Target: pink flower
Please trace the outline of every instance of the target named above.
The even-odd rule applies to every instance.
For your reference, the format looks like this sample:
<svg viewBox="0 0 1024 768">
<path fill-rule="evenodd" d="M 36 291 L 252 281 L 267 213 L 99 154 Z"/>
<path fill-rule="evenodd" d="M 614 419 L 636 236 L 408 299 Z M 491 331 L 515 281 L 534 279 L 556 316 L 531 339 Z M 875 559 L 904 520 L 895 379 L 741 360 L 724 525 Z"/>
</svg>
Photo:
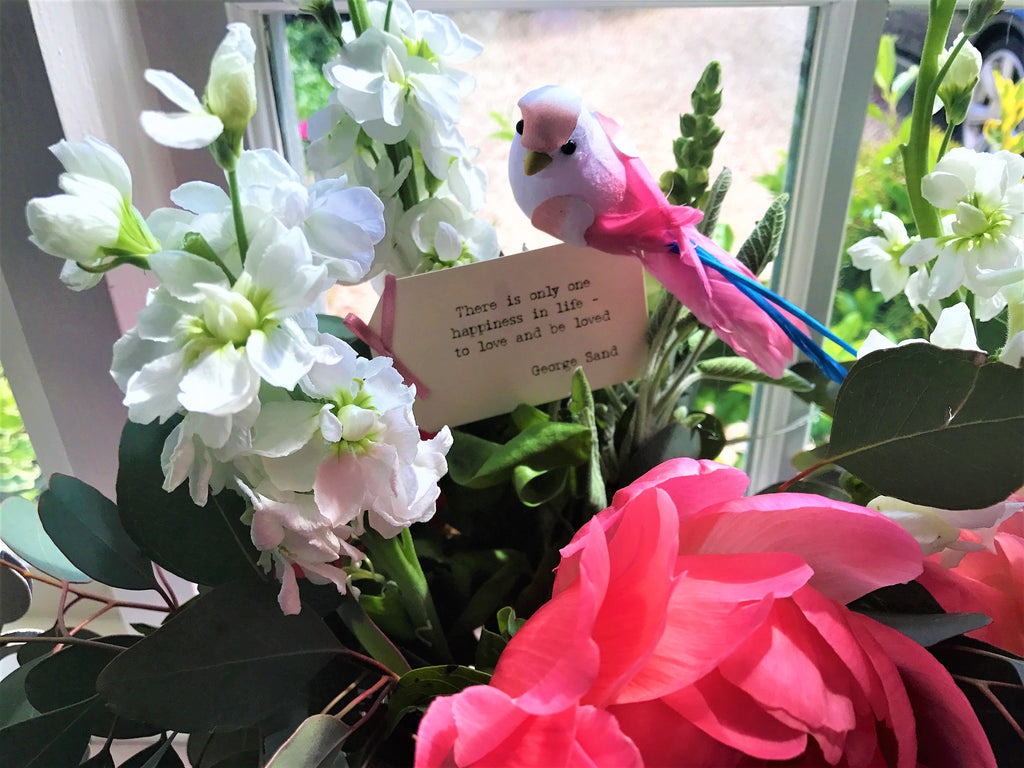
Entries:
<svg viewBox="0 0 1024 768">
<path fill-rule="evenodd" d="M 742 498 L 748 479 L 738 469 L 681 458 L 663 464 L 614 496 L 612 506 L 588 523 L 563 551 L 552 598 L 519 630 L 502 655 L 491 683 L 517 711 L 535 716 L 531 729 L 563 728 L 569 713 L 595 708 L 614 717 L 618 731 L 638 748 L 645 766 L 748 765 L 783 759 L 793 765 L 892 766 L 959 765 L 994 766 L 994 758 L 971 708 L 946 671 L 924 649 L 898 633 L 845 608 L 844 604 L 878 587 L 910 580 L 922 570 L 922 556 L 915 540 L 895 524 L 871 510 L 811 495 L 783 494 Z M 435 701 L 420 727 L 420 742 L 430 744 L 442 730 L 455 745 L 469 726 L 455 714 L 455 700 L 477 694 L 468 689 L 450 700 Z M 457 748 L 442 762 L 419 761 L 418 766 L 484 764 L 461 761 Z M 486 735 L 495 724 L 483 713 L 474 727 Z"/>
<path fill-rule="evenodd" d="M 955 568 L 947 569 L 942 566 L 937 555 L 927 558 L 924 565 L 924 572 L 919 579 L 945 610 L 952 612 L 981 612 L 993 618 L 991 624 L 968 634 L 972 637 L 992 644 L 1019 655 L 1024 655 L 1024 511 L 1020 511 L 1002 523 L 993 539 L 991 548 L 968 553 Z M 1017 494 L 1010 499 L 1024 500 L 1024 494 Z"/>
</svg>

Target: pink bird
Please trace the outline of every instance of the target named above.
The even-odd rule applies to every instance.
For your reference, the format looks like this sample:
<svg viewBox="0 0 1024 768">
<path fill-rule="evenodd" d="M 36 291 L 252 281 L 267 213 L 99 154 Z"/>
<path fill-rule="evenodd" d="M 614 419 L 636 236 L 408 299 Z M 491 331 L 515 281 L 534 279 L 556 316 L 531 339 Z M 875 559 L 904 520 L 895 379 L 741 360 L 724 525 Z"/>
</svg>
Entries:
<svg viewBox="0 0 1024 768">
<path fill-rule="evenodd" d="M 793 343 L 809 355 L 829 377 L 841 382 L 846 370 L 828 355 L 787 315 L 795 315 L 852 352 L 850 347 L 801 310 L 762 286 L 742 263 L 695 229 L 703 214 L 698 209 L 670 204 L 620 127 L 611 119 L 583 107 L 580 95 L 563 86 L 544 86 L 525 95 L 519 102 L 523 119 L 517 124 L 509 159 L 510 182 L 516 201 L 536 227 L 568 243 L 640 258 L 647 270 L 687 307 L 700 322 L 710 327 L 720 339 L 771 377 L 780 378 L 793 357 Z"/>
</svg>

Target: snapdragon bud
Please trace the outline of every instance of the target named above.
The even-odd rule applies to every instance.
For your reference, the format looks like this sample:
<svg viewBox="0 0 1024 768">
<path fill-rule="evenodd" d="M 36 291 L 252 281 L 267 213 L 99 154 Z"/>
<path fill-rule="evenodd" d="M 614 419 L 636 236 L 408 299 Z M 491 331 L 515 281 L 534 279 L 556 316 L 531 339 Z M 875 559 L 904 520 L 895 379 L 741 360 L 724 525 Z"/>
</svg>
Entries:
<svg viewBox="0 0 1024 768">
<path fill-rule="evenodd" d="M 981 53 L 967 40 L 953 60 L 945 76 L 939 85 L 937 95 L 945 108 L 947 120 L 950 124 L 955 125 L 962 123 L 966 116 L 979 75 L 982 63 Z M 937 59 L 940 72 L 963 37 L 962 33 L 954 43 L 953 47 L 942 52 Z"/>
</svg>

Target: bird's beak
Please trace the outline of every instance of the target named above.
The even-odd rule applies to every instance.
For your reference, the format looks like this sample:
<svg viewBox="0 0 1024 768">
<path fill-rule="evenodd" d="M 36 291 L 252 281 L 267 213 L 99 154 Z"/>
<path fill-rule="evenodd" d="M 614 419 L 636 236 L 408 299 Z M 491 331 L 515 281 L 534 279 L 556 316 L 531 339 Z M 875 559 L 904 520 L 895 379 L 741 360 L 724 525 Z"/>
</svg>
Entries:
<svg viewBox="0 0 1024 768">
<path fill-rule="evenodd" d="M 531 176 L 539 172 L 548 166 L 552 161 L 552 156 L 545 153 L 533 151 L 527 151 L 524 160 L 524 171 L 526 176 Z"/>
</svg>

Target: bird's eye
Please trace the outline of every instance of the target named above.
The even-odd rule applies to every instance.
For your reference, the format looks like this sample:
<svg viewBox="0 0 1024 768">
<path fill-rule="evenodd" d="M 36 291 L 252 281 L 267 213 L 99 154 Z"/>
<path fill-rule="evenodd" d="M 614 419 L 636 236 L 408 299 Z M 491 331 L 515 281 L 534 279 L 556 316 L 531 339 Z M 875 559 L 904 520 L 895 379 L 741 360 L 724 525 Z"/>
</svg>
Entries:
<svg viewBox="0 0 1024 768">
<path fill-rule="evenodd" d="M 568 155 L 572 155 L 576 150 L 576 143 L 571 140 L 561 146 L 560 150 L 563 154 Z"/>
<path fill-rule="evenodd" d="M 517 123 L 515 127 L 516 131 L 519 135 L 523 135 L 524 122 L 521 118 Z"/>
</svg>

